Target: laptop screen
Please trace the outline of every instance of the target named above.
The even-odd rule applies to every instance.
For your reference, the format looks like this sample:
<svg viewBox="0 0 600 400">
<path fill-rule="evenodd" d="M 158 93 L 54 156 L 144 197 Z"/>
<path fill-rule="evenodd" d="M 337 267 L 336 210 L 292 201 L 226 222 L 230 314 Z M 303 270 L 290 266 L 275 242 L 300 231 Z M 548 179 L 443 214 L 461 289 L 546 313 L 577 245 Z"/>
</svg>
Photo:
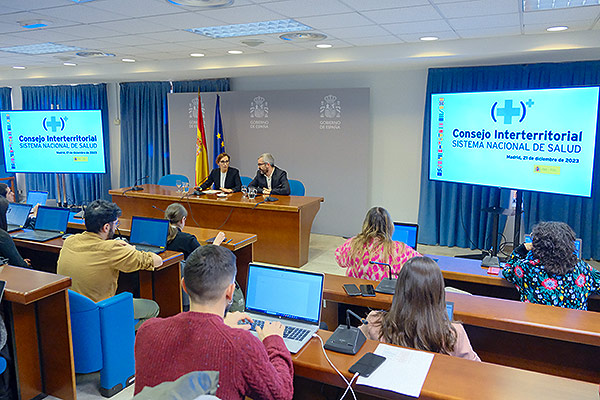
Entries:
<svg viewBox="0 0 600 400">
<path fill-rule="evenodd" d="M 402 242 L 406 244 L 416 250 L 417 248 L 418 229 L 418 225 L 409 223 L 394 222 L 394 232 L 391 240 Z"/>
<path fill-rule="evenodd" d="M 454 302 L 446 302 L 446 309 L 448 316 L 449 320 L 451 321 L 453 320 L 453 316 Z"/>
<path fill-rule="evenodd" d="M 46 230 L 62 232 L 66 232 L 69 214 L 69 209 L 65 208 L 52 208 L 54 207 L 39 206 L 35 224 L 35 230 Z"/>
<path fill-rule="evenodd" d="M 47 200 L 48 196 L 48 192 L 42 191 L 29 191 L 27 197 L 27 199 L 26 203 L 29 204 L 34 205 L 38 204 L 42 205 L 46 205 Z"/>
<path fill-rule="evenodd" d="M 8 225 L 14 225 L 23 226 L 27 220 L 29 214 L 33 206 L 26 204 L 10 203 L 7 212 L 6 217 Z"/>
<path fill-rule="evenodd" d="M 574 241 L 575 247 L 575 253 L 577 258 L 580 259 L 581 259 L 581 254 L 582 240 L 580 239 L 575 239 L 575 243 Z M 525 236 L 525 243 L 532 243 L 532 239 L 531 235 L 527 234 Z"/>
<path fill-rule="evenodd" d="M 133 216 L 131 223 L 130 243 L 147 245 L 165 248 L 166 246 L 169 224 L 169 220 Z"/>
<path fill-rule="evenodd" d="M 314 324 L 318 324 L 320 320 L 324 276 L 322 274 L 250 264 L 248 274 L 246 304 L 246 311 L 262 313 L 269 315 L 294 319 Z"/>
</svg>

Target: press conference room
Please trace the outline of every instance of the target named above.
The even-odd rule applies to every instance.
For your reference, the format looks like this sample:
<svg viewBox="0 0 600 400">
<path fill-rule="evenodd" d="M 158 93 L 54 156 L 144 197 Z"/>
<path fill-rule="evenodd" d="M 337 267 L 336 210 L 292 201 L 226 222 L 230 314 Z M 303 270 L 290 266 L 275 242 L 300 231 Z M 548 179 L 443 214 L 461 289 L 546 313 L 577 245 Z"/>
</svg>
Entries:
<svg viewBox="0 0 600 400">
<path fill-rule="evenodd" d="M 600 297 L 592 285 L 600 267 L 600 217 L 598 121 L 600 4 L 593 2 L 458 0 L 363 1 L 353 0 L 23 0 L 0 10 L 0 127 L 2 134 L 1 183 L 6 183 L 10 210 L 29 204 L 23 223 L 9 238 L 29 269 L 8 259 L 0 274 L 6 285 L 1 302 L 8 340 L 0 352 L 6 398 L 128 399 L 141 394 L 135 386 L 134 331 L 127 323 L 127 344 L 98 336 L 99 356 L 90 356 L 93 366 L 83 367 L 83 355 L 92 346 L 80 337 L 72 277 L 56 274 L 61 251 L 69 236 L 86 231 L 85 208 L 96 199 L 113 202 L 121 209 L 114 235 L 136 244 L 134 229 L 138 219 L 164 220 L 168 206 L 179 202 L 187 213 L 179 231 L 194 236 L 200 246 L 217 240 L 236 257 L 236 287 L 250 312 L 251 265 L 322 275 L 316 333 L 299 351 L 291 353 L 293 398 L 532 398 L 597 398 L 600 381 L 597 362 L 600 351 Z M 450 355 L 450 351 L 429 351 L 370 336 L 351 354 L 330 349 L 341 329 L 357 340 L 376 310 L 392 310 L 402 266 L 416 255 L 431 258 L 441 272 L 447 325 L 463 332 L 480 362 Z M 578 307 L 561 306 L 571 294 L 551 303 L 533 304 L 526 295 L 544 297 L 558 278 L 549 275 L 541 290 L 529 294 L 515 275 L 534 256 L 546 222 L 562 223 L 573 262 L 590 274 L 583 286 L 593 288 Z M 181 283 L 187 254 L 169 250 L 159 253 L 160 267 L 119 275 L 117 294 L 155 301 L 160 310 L 157 318 L 173 318 L 191 307 Z M 374 207 L 387 229 L 385 240 L 397 261 L 358 252 L 356 244 L 376 217 Z M 43 242 L 17 236 L 38 229 L 39 215 L 59 208 L 70 210 L 58 237 Z M 226 152 L 229 171 L 239 171 L 241 189 L 228 192 L 223 181 L 204 187 L 212 170 L 225 172 L 216 157 Z M 388 358 L 368 378 L 348 370 L 368 352 Z M 286 173 L 290 195 L 274 192 L 269 168 Z M 411 388 L 381 385 L 395 383 L 401 373 Z M 269 177 L 265 193 L 254 183 Z M 401 357 L 411 357 L 414 363 L 400 366 Z"/>
</svg>

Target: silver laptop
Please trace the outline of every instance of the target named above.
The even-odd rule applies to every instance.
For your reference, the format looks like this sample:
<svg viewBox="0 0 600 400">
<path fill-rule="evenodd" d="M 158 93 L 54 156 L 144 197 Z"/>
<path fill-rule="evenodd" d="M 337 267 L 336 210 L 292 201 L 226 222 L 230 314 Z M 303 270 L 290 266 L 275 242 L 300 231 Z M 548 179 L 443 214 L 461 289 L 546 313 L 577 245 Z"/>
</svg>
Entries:
<svg viewBox="0 0 600 400">
<path fill-rule="evenodd" d="M 165 219 L 159 219 L 134 216 L 133 215 L 131 223 L 130 238 L 129 242 L 136 247 L 137 250 L 159 253 L 163 252 L 166 248 L 169 225 L 169 221 Z"/>
<path fill-rule="evenodd" d="M 285 326 L 284 341 L 290 353 L 297 353 L 311 338 L 314 333 L 318 330 L 320 322 L 324 278 L 323 274 L 256 264 L 249 264 L 246 297 L 246 305 L 245 312 L 255 321 L 251 328 L 254 331 L 256 325 L 263 326 L 265 321 L 279 321 Z"/>
<path fill-rule="evenodd" d="M 26 204 L 14 203 L 10 203 L 6 214 L 7 224 L 7 232 L 11 232 L 22 229 L 24 227 L 31 210 L 33 206 Z"/>
<path fill-rule="evenodd" d="M 42 242 L 62 236 L 66 232 L 68 223 L 69 212 L 69 208 L 56 208 L 44 206 L 39 206 L 36 219 L 34 230 L 27 230 L 13 235 L 13 238 Z"/>
</svg>

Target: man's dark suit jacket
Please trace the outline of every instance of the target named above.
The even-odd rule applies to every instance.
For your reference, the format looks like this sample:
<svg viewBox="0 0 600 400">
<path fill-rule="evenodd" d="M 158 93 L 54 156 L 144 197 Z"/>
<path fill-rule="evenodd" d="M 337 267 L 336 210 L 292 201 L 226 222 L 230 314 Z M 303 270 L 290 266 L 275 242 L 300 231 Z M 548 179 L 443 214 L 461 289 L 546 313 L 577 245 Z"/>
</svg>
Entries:
<svg viewBox="0 0 600 400">
<path fill-rule="evenodd" d="M 286 171 L 285 171 L 274 166 L 274 170 L 272 175 L 271 186 L 271 195 L 290 195 L 290 188 L 288 180 Z M 257 187 L 260 194 L 263 188 L 268 188 L 266 177 L 258 170 L 255 178 L 250 182 L 249 187 Z"/>
<path fill-rule="evenodd" d="M 238 168 L 229 167 L 226 175 L 225 184 L 225 188 L 231 189 L 235 192 L 239 192 L 241 189 L 241 181 Z M 201 190 L 205 190 L 214 184 L 216 189 L 220 189 L 220 169 L 215 167 L 211 172 L 208 178 L 201 186 Z"/>
</svg>

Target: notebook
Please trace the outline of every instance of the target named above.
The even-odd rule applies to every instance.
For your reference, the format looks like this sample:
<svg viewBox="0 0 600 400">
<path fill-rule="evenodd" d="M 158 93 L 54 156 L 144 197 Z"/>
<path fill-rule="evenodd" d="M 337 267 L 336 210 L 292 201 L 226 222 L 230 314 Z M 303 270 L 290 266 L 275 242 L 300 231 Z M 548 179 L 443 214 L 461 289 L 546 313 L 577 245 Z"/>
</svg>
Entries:
<svg viewBox="0 0 600 400">
<path fill-rule="evenodd" d="M 402 242 L 406 244 L 416 250 L 417 250 L 418 224 L 394 222 L 394 232 L 392 236 L 392 240 Z"/>
<path fill-rule="evenodd" d="M 575 245 L 575 253 L 577 258 L 580 259 L 581 259 L 581 253 L 582 243 L 582 239 L 577 238 L 574 243 Z M 532 243 L 532 239 L 531 235 L 527 234 L 525 236 L 525 243 Z"/>
<path fill-rule="evenodd" d="M 314 333 L 318 330 L 320 322 L 324 275 L 323 274 L 284 268 L 267 266 L 251 263 L 249 266 L 247 283 L 245 311 L 255 322 L 251 328 L 253 331 L 256 325 L 263 326 L 265 321 L 278 321 L 285 325 L 284 341 L 290 353 L 296 353 L 308 342 Z"/>
<path fill-rule="evenodd" d="M 169 225 L 169 221 L 164 219 L 159 219 L 143 217 L 133 216 L 131 222 L 130 238 L 129 242 L 136 247 L 137 250 L 159 253 L 163 252 L 166 248 Z"/>
<path fill-rule="evenodd" d="M 6 213 L 7 225 L 7 232 L 11 232 L 22 229 L 26 222 L 30 212 L 33 207 L 28 204 L 10 203 Z"/>
<path fill-rule="evenodd" d="M 47 200 L 48 196 L 48 192 L 44 191 L 29 191 L 27 196 L 27 200 L 26 203 L 35 206 L 36 204 L 45 205 L 46 205 Z"/>
<path fill-rule="evenodd" d="M 14 238 L 42 242 L 62 236 L 66 232 L 67 228 L 69 213 L 69 209 L 65 208 L 56 208 L 44 206 L 39 206 L 35 223 L 34 230 L 27 230 L 13 236 Z"/>
</svg>

